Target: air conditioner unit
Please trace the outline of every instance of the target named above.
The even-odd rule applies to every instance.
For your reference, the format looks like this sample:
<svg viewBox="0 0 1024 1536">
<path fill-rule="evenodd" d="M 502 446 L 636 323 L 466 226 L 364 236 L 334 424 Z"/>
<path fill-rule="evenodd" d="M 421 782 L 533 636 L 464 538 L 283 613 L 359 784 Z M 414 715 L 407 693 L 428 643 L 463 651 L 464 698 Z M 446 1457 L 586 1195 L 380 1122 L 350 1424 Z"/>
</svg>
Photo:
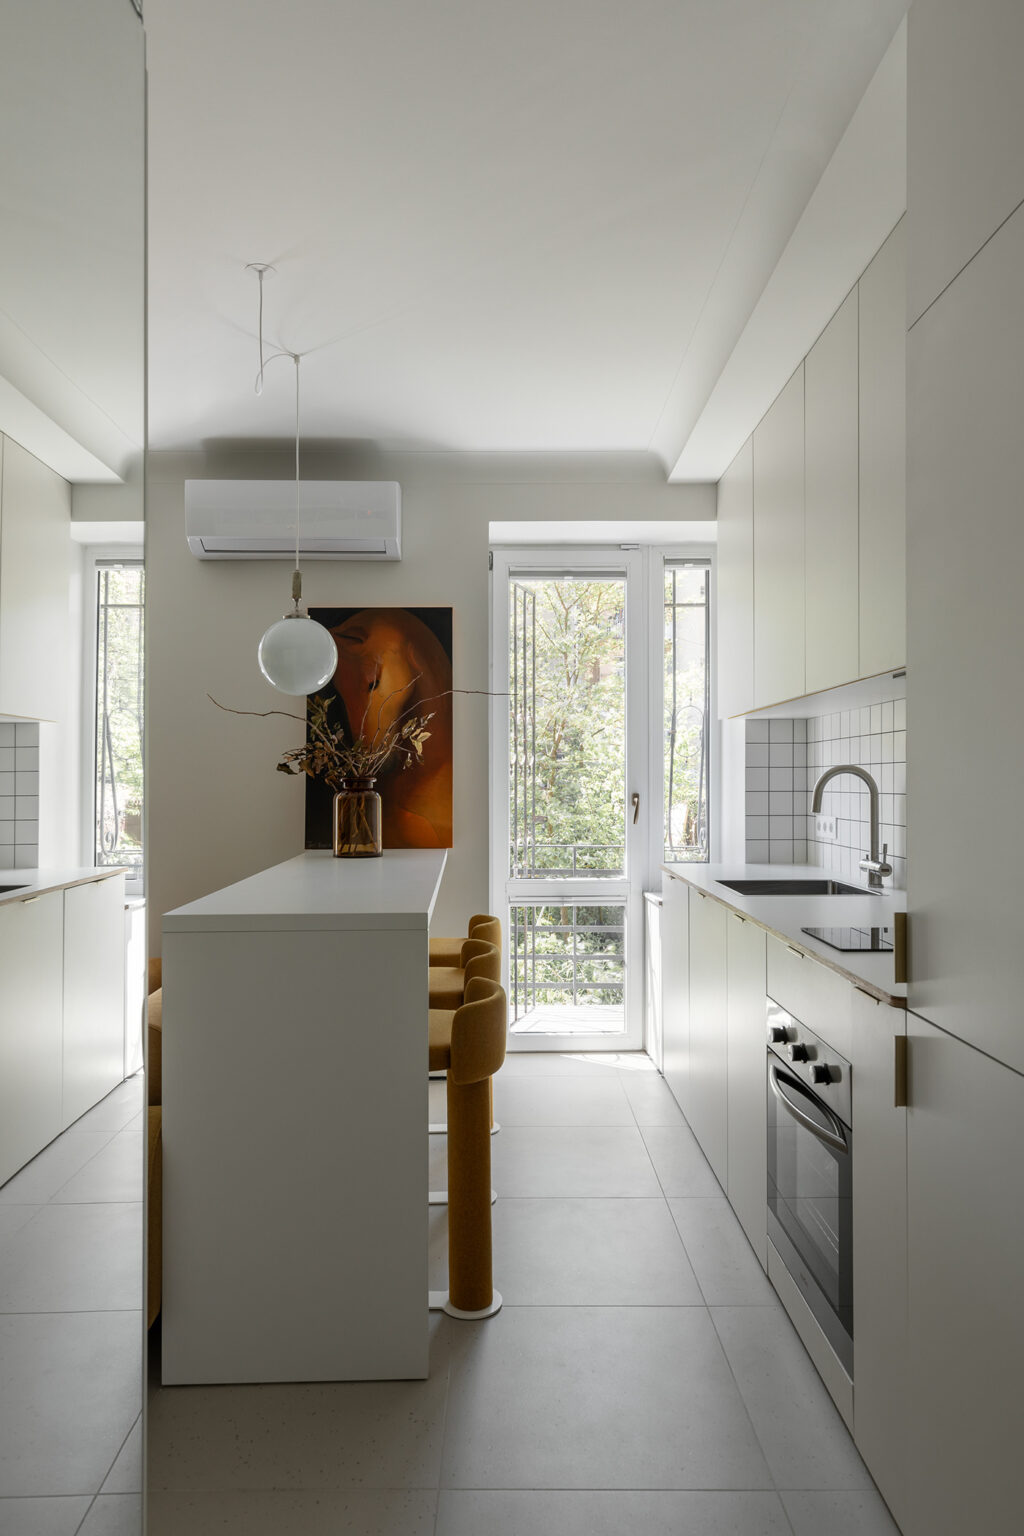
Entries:
<svg viewBox="0 0 1024 1536">
<path fill-rule="evenodd" d="M 295 559 L 296 481 L 185 480 L 186 535 L 191 552 L 199 559 Z M 302 481 L 300 555 L 301 559 L 396 560 L 401 559 L 401 491 L 398 482 Z"/>
</svg>

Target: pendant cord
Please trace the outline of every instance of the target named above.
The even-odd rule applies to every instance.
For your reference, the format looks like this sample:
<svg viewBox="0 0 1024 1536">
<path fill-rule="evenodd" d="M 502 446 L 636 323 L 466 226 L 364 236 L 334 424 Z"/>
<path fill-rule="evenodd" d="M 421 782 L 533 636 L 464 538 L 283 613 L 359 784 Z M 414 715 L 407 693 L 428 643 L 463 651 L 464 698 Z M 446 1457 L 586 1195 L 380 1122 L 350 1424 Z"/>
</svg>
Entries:
<svg viewBox="0 0 1024 1536">
<path fill-rule="evenodd" d="M 293 354 L 295 369 L 295 466 L 296 488 L 296 529 L 295 574 L 293 585 L 293 594 L 295 598 L 297 612 L 301 596 L 300 545 L 301 482 L 300 477 L 300 354 Z"/>
</svg>

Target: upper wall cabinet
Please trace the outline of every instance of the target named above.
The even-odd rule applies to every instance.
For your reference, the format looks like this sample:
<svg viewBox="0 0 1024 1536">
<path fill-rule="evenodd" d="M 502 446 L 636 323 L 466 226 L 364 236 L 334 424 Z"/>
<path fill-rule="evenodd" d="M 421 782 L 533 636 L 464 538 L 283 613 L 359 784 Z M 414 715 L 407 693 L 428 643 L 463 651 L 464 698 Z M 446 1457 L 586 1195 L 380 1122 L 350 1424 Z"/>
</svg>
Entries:
<svg viewBox="0 0 1024 1536">
<path fill-rule="evenodd" d="M 1024 160 L 1019 149 L 1024 138 L 1024 97 L 1019 80 L 1024 52 L 1024 4 L 1016 0 L 923 0 L 910 8 L 908 52 L 908 184 L 912 190 L 913 244 L 909 290 L 909 320 L 913 324 L 1024 198 Z"/>
<path fill-rule="evenodd" d="M 797 697 L 805 694 L 804 579 L 804 366 L 799 367 L 753 433 L 754 702 L 757 707 Z"/>
<path fill-rule="evenodd" d="M 719 588 L 718 699 L 722 716 L 741 714 L 899 668 L 906 662 L 906 360 L 905 235 L 901 220 L 719 483 Z"/>
<path fill-rule="evenodd" d="M 859 284 L 859 630 L 860 676 L 866 677 L 903 665 L 906 659 L 906 283 L 905 221 L 901 221 L 865 272 Z"/>
<path fill-rule="evenodd" d="M 64 698 L 64 680 L 69 661 L 66 649 L 70 570 L 70 486 L 9 438 L 0 438 L 2 469 L 0 476 L 0 713 L 46 720 L 54 717 L 56 703 Z"/>
<path fill-rule="evenodd" d="M 718 574 L 717 597 L 718 624 L 719 712 L 726 717 L 747 712 L 754 707 L 753 636 L 754 601 L 752 440 L 748 439 L 719 483 L 717 516 L 718 534 Z"/>
<path fill-rule="evenodd" d="M 808 693 L 843 684 L 858 675 L 858 296 L 856 288 L 847 298 L 805 360 L 805 585 L 806 689 Z"/>
</svg>

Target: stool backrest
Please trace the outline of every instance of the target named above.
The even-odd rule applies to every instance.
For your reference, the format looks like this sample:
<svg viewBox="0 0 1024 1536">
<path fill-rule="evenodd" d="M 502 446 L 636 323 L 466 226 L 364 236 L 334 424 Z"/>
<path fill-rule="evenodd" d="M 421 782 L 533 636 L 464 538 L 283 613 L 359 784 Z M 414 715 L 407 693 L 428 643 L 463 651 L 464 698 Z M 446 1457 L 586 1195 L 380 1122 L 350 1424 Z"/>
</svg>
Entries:
<svg viewBox="0 0 1024 1536">
<path fill-rule="evenodd" d="M 468 937 L 473 939 L 484 940 L 497 946 L 500 952 L 502 945 L 502 934 L 501 923 L 499 919 L 489 914 L 476 914 L 470 919 L 467 930 Z"/>
<path fill-rule="evenodd" d="M 495 982 L 500 982 L 501 960 L 500 949 L 494 944 L 483 939 L 471 938 L 463 941 L 460 957 L 460 968 L 464 971 L 467 985 L 472 978 L 486 979 Z"/>
<path fill-rule="evenodd" d="M 467 981 L 465 1003 L 455 1011 L 452 1020 L 451 1051 L 448 1075 L 452 1082 L 464 1085 L 485 1080 L 497 1072 L 505 1059 L 507 1028 L 507 1002 L 504 990 L 497 982 L 476 978 Z"/>
</svg>

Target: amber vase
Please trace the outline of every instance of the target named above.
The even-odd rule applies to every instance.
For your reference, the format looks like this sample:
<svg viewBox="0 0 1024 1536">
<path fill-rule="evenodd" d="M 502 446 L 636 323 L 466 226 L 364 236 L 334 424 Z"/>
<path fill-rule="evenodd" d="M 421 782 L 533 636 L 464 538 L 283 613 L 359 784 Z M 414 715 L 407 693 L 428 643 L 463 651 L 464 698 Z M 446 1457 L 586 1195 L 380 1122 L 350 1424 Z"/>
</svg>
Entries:
<svg viewBox="0 0 1024 1536">
<path fill-rule="evenodd" d="M 347 780 L 335 795 L 333 805 L 333 852 L 335 857 L 369 858 L 382 856 L 381 825 L 381 797 L 373 788 L 374 778 Z"/>
</svg>

